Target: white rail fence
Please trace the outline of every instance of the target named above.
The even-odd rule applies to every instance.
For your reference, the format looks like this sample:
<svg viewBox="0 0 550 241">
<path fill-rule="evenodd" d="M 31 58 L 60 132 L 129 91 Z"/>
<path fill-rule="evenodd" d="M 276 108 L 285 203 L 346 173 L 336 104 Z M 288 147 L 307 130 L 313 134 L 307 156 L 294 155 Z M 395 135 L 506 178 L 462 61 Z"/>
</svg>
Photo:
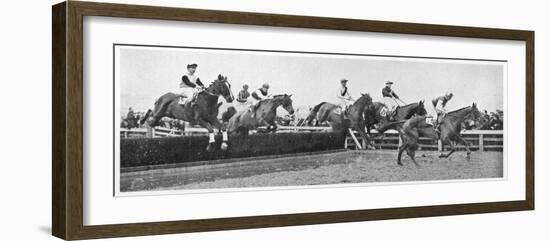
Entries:
<svg viewBox="0 0 550 241">
<path fill-rule="evenodd" d="M 492 150 L 502 151 L 504 142 L 502 130 L 465 130 L 460 134 L 464 139 L 471 144 L 470 149 L 483 151 Z M 120 138 L 153 137 L 168 137 L 179 136 L 202 135 L 207 133 L 207 129 L 194 127 L 188 127 L 183 131 L 175 129 L 171 129 L 162 127 L 157 127 L 153 128 L 120 129 Z M 397 131 L 389 130 L 379 137 L 372 139 L 375 149 L 396 149 L 400 141 Z M 330 127 L 290 126 L 278 126 L 278 132 L 308 132 L 331 131 Z M 344 146 L 346 149 L 364 149 L 366 145 L 365 141 L 355 132 L 348 132 Z M 421 137 L 419 141 L 419 149 L 424 150 L 442 150 L 442 144 L 438 141 Z M 464 149 L 464 145 L 456 145 L 460 149 Z"/>
</svg>

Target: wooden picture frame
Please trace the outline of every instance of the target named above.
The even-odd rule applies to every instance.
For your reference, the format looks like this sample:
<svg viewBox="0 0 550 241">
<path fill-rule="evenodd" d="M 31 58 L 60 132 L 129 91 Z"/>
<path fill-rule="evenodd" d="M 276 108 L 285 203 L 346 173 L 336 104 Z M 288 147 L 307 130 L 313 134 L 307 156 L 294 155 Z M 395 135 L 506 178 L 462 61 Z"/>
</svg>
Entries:
<svg viewBox="0 0 550 241">
<path fill-rule="evenodd" d="M 68 240 L 163 234 L 287 226 L 423 217 L 528 210 L 534 210 L 534 32 L 530 31 L 407 23 L 362 20 L 222 11 L 86 2 L 68 1 L 53 6 L 52 24 L 53 28 L 52 55 L 53 104 L 52 167 L 52 231 L 54 236 Z M 89 226 L 83 225 L 83 70 L 83 16 L 104 16 L 122 18 L 137 18 L 182 21 L 289 27 L 425 35 L 504 40 L 516 40 L 525 42 L 526 78 L 526 148 L 525 199 L 500 202 L 359 210 L 275 215 L 143 223 Z"/>
</svg>

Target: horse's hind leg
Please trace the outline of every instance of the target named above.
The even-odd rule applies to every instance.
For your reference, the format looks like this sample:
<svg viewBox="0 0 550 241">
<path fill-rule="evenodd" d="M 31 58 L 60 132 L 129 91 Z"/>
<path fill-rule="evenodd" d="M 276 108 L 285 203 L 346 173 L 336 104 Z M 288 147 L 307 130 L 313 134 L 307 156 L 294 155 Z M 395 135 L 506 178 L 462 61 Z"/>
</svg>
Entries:
<svg viewBox="0 0 550 241">
<path fill-rule="evenodd" d="M 404 144 L 400 146 L 399 145 L 398 152 L 397 164 L 401 166 L 403 165 L 401 161 L 401 157 L 403 152 L 407 147 L 407 146 L 408 145 Z"/>
<path fill-rule="evenodd" d="M 416 162 L 415 157 L 416 146 L 412 146 L 407 149 L 407 153 L 412 160 L 416 167 L 420 167 L 420 165 Z"/>
</svg>

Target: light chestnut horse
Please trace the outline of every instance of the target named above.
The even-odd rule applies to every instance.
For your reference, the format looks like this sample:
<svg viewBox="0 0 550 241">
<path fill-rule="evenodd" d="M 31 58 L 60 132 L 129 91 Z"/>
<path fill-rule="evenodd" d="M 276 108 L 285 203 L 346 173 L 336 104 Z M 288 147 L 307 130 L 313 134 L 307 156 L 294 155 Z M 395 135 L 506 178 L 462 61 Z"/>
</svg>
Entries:
<svg viewBox="0 0 550 241">
<path fill-rule="evenodd" d="M 275 121 L 277 114 L 276 109 L 281 106 L 290 114 L 294 114 L 294 109 L 292 103 L 292 95 L 282 94 L 280 95 L 276 95 L 272 98 L 260 101 L 254 109 L 254 113 L 248 110 L 242 110 L 232 115 L 229 111 L 223 114 L 225 119 L 229 118 L 227 129 L 229 133 L 238 133 L 242 135 L 248 135 L 249 131 L 258 129 L 258 127 L 265 126 L 267 127 L 267 132 L 276 132 L 277 128 Z"/>
</svg>

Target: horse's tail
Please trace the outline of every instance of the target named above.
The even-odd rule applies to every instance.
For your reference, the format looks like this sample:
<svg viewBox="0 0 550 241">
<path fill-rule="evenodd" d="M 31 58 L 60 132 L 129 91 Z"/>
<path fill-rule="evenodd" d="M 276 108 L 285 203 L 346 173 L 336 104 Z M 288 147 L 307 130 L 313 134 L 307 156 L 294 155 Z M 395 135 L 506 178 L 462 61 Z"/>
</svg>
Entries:
<svg viewBox="0 0 550 241">
<path fill-rule="evenodd" d="M 148 118 L 152 115 L 153 112 L 150 108 L 143 117 L 139 120 L 139 124 L 142 125 L 146 122 Z"/>
<path fill-rule="evenodd" d="M 313 107 L 305 121 L 307 121 L 308 125 L 311 125 L 311 122 L 315 119 L 318 112 L 322 105 L 326 104 L 326 102 L 321 102 L 321 103 Z"/>
<path fill-rule="evenodd" d="M 230 106 L 222 115 L 222 121 L 224 122 L 228 122 L 230 118 L 234 116 L 237 112 L 235 108 L 236 107 Z"/>
</svg>

